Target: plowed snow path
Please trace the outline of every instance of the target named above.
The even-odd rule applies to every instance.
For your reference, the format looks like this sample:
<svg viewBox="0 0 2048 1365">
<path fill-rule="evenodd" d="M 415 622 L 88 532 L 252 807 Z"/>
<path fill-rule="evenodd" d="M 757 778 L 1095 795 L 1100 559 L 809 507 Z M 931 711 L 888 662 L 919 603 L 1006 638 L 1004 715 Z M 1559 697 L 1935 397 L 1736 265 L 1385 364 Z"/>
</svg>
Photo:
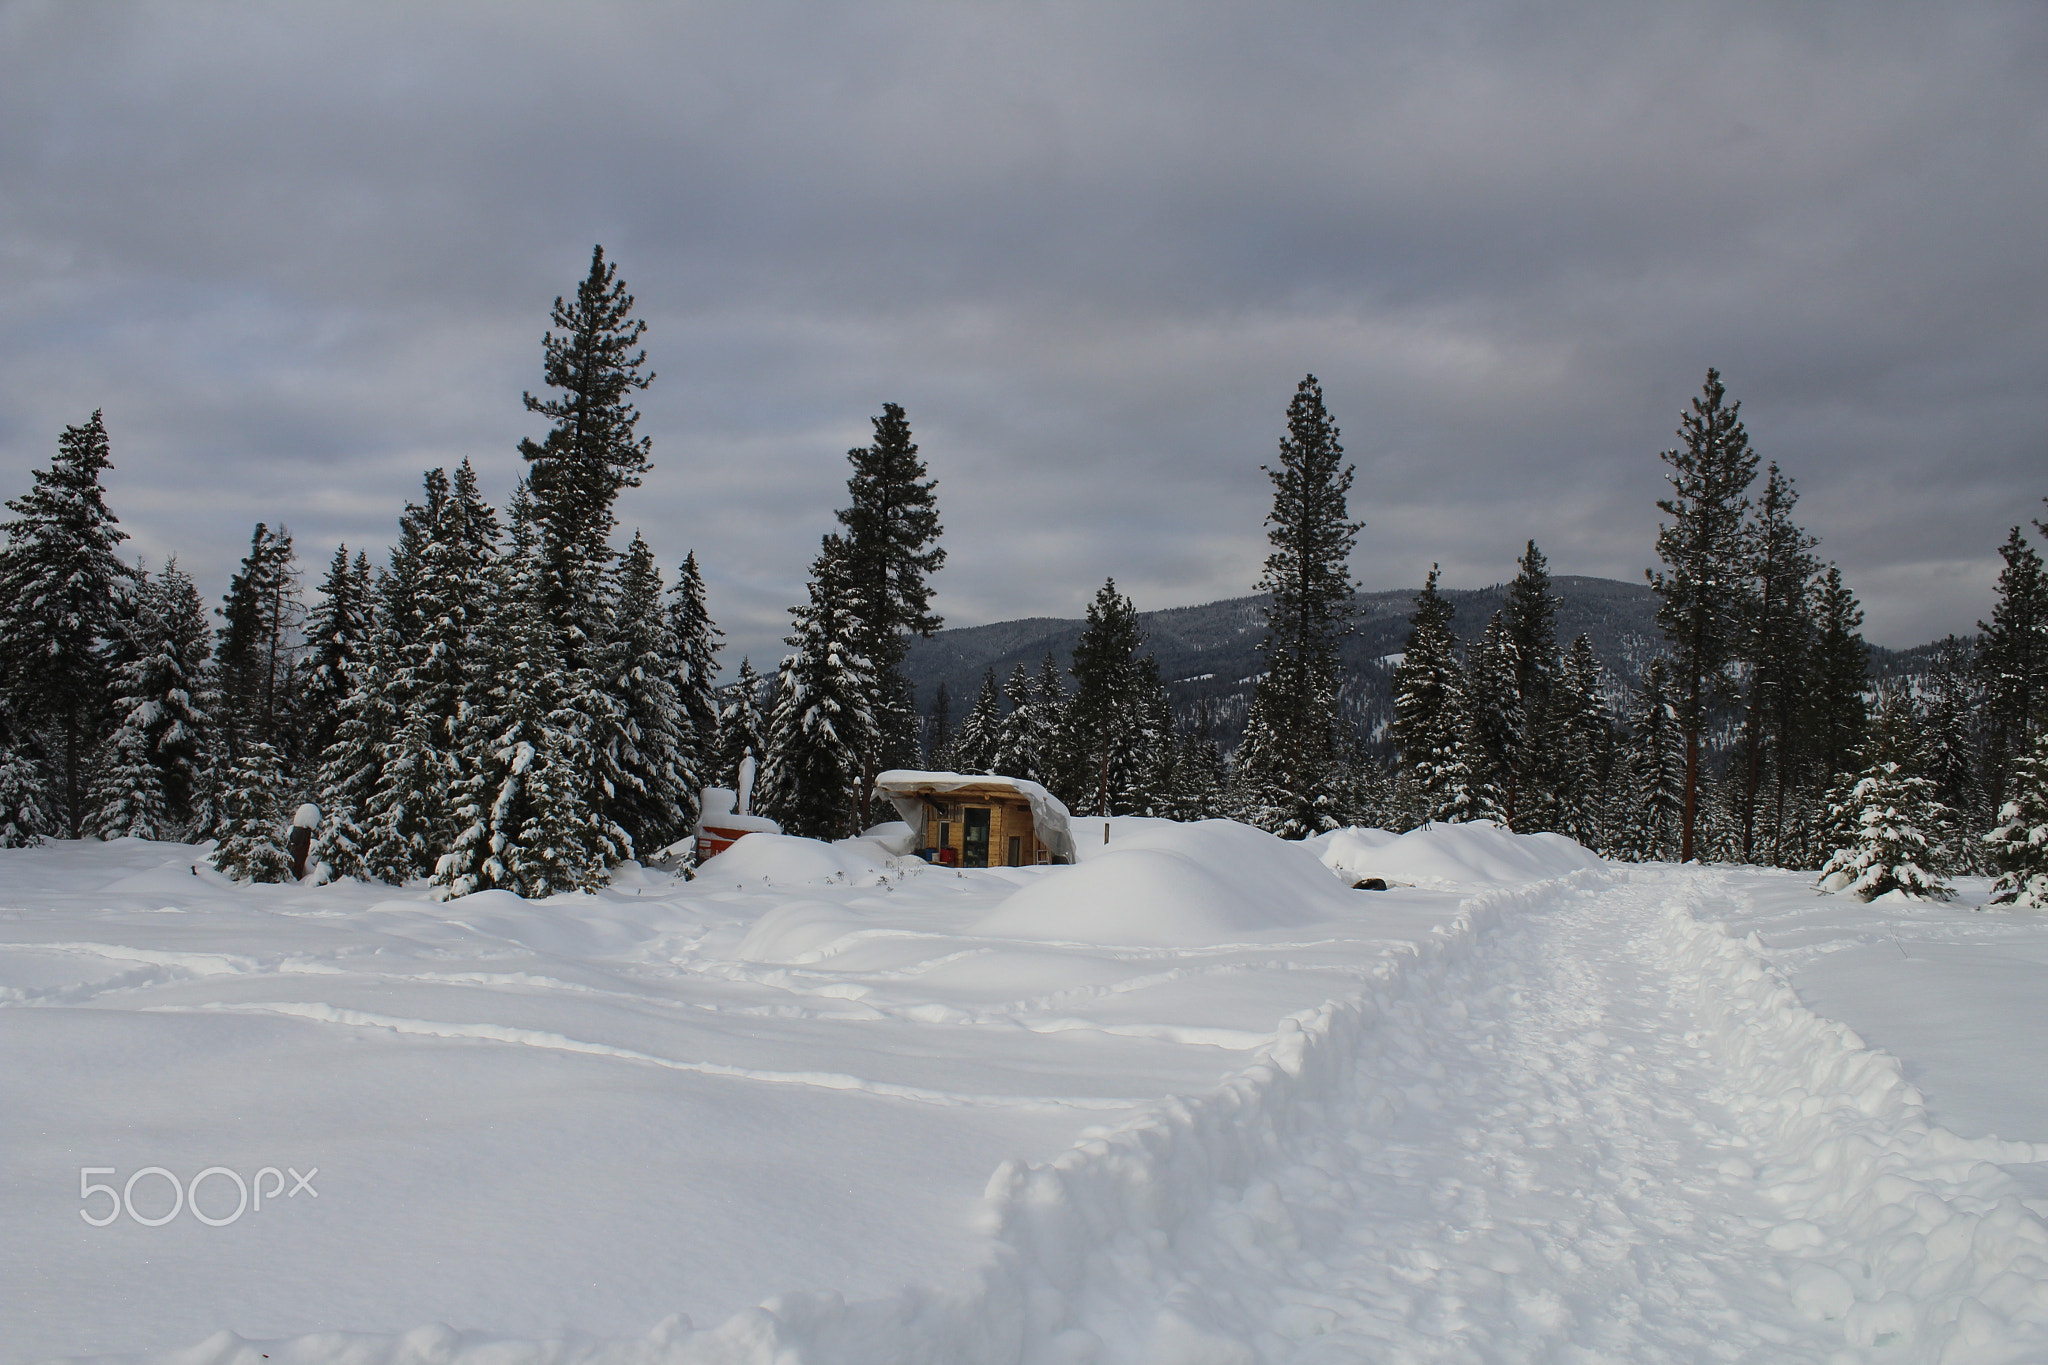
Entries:
<svg viewBox="0 0 2048 1365">
<path fill-rule="evenodd" d="M 1700 1012 L 1705 968 L 1686 960 L 1664 907 L 1674 891 L 1698 903 L 1722 889 L 1714 874 L 1675 873 L 1562 894 L 1554 906 L 1508 920 L 1444 970 L 1442 981 L 1388 1002 L 1354 1075 L 1322 1122 L 1302 1130 L 1292 1160 L 1175 1237 L 1181 1278 L 1148 1326 L 1130 1303 L 1091 1305 L 1112 1359 L 1323 1362 L 1919 1359 L 1933 1343 L 1913 1325 L 1938 1303 L 1849 1316 L 1862 1293 L 1843 1272 L 1799 1256 L 1843 1233 L 1793 1218 L 1783 1189 L 1758 1183 L 1759 1167 L 1788 1154 L 1753 1055 L 1738 1063 Z M 1937 1224 L 1964 1215 L 1945 1203 L 1919 1215 Z M 1118 1320 L 1143 1326 L 1135 1337 L 1115 1341 Z M 1838 1355 L 1859 1336 L 1878 1353 Z M 2011 1359 L 1995 1346 L 1978 1359 Z"/>
</svg>

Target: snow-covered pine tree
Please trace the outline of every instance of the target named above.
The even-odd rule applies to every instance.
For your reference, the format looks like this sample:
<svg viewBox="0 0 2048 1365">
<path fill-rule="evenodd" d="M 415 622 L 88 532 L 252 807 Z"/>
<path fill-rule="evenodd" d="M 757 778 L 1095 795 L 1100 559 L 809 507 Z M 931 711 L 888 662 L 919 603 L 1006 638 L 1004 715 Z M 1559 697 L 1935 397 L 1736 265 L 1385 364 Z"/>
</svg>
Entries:
<svg viewBox="0 0 2048 1365">
<path fill-rule="evenodd" d="M 2007 780 L 2008 798 L 1998 811 L 1999 824 L 1981 839 L 1987 859 L 1997 873 L 1989 903 L 2048 911 L 2048 730 L 2035 738 L 2031 751 L 2012 763 Z"/>
<path fill-rule="evenodd" d="M 655 375 L 641 373 L 646 353 L 639 347 L 646 323 L 631 317 L 633 301 L 598 245 L 573 301 L 556 298 L 550 318 L 554 328 L 544 335 L 544 384 L 558 395 L 544 399 L 524 394 L 525 407 L 554 423 L 541 443 L 523 438 L 518 448 L 531 467 L 526 484 L 541 575 L 536 585 L 565 670 L 584 668 L 605 635 L 605 570 L 613 555 L 608 539 L 615 526 L 614 505 L 619 494 L 650 469 L 651 439 L 635 434 L 639 415 L 631 395 L 648 387 Z"/>
<path fill-rule="evenodd" d="M 1533 540 L 1528 541 L 1500 614 L 1501 629 L 1508 651 L 1511 723 L 1506 729 L 1508 739 L 1498 756 L 1506 817 L 1511 828 L 1525 831 L 1547 829 L 1549 805 L 1557 775 L 1548 762 L 1554 751 L 1546 727 L 1559 661 L 1555 621 L 1558 604 L 1547 569 L 1547 560 Z"/>
<path fill-rule="evenodd" d="M 575 727 L 585 718 L 571 708 L 572 673 L 563 666 L 543 587 L 549 570 L 538 538 L 526 537 L 515 517 L 515 549 L 495 566 L 497 609 L 490 615 L 477 645 L 490 683 L 462 713 L 455 734 L 455 774 L 449 790 L 454 837 L 435 865 L 434 878 L 450 897 L 497 888 L 531 899 L 605 885 L 608 866 L 629 855 L 624 833 L 601 816 L 595 794 L 582 786 L 596 766 L 587 754 L 577 754 Z"/>
<path fill-rule="evenodd" d="M 597 736 L 601 780 L 610 792 L 605 811 L 628 835 L 637 856 L 645 858 L 680 838 L 694 819 L 696 774 L 688 752 L 688 720 L 674 682 L 683 672 L 681 650 L 661 605 L 663 583 L 651 549 L 637 533 L 617 567 L 611 637 L 604 652 L 606 690 L 618 703 L 618 722 Z"/>
<path fill-rule="evenodd" d="M 868 703 L 873 694 L 873 670 L 858 650 L 862 629 L 853 605 L 861 590 L 851 579 L 844 540 L 829 534 L 813 566 L 807 603 L 791 609 L 795 629 L 786 642 L 793 647 L 779 671 L 759 782 L 759 805 L 789 833 L 827 839 L 851 835 L 861 807 L 859 790 L 880 740 Z"/>
<path fill-rule="evenodd" d="M 372 575 L 367 555 L 358 551 L 352 562 L 345 542 L 337 549 L 319 589 L 320 599 L 307 619 L 303 682 L 298 707 L 304 752 L 311 763 L 321 763 L 341 724 L 343 705 L 349 690 L 348 665 L 366 649 L 372 629 Z"/>
<path fill-rule="evenodd" d="M 99 478 L 112 462 L 101 412 L 95 411 L 86 425 L 65 427 L 50 469 L 34 471 L 32 491 L 5 504 L 18 517 L 4 526 L 8 543 L 0 552 L 0 675 L 16 731 L 15 752 L 38 752 L 53 779 L 45 807 L 55 819 L 51 832 L 82 838 L 90 820 L 92 762 L 106 731 L 107 669 L 104 648 L 114 624 L 117 597 L 136 575 L 118 556 L 115 547 L 127 538 L 106 506 Z M 34 769 L 16 767 L 15 782 Z"/>
<path fill-rule="evenodd" d="M 976 702 L 958 728 L 946 752 L 944 765 L 947 769 L 962 773 L 986 774 L 998 771 L 993 764 L 1000 742 L 1003 720 L 1000 695 L 991 666 L 985 673 Z"/>
<path fill-rule="evenodd" d="M 1037 690 L 1024 664 L 1017 662 L 1003 690 L 1010 709 L 1001 719 L 991 766 L 995 773 L 1040 782 L 1045 769 L 1042 745 L 1042 716 Z"/>
<path fill-rule="evenodd" d="M 233 760 L 249 742 L 267 744 L 288 773 L 298 759 L 296 710 L 301 630 L 305 614 L 299 595 L 299 579 L 291 534 L 282 524 L 273 531 L 260 521 L 254 528 L 249 554 L 245 556 L 219 611 L 223 621 L 216 650 L 217 722 L 222 751 Z"/>
<path fill-rule="evenodd" d="M 1895 889 L 1915 898 L 1947 901 L 1954 895 L 1941 878 L 1946 855 L 1932 836 L 1947 819 L 1923 770 L 1925 758 L 1923 726 L 1911 693 L 1901 686 L 1881 689 L 1862 771 L 1834 815 L 1838 821 L 1855 823 L 1855 839 L 1836 849 L 1821 870 L 1821 885 L 1826 890 L 1847 892 L 1866 902 Z"/>
<path fill-rule="evenodd" d="M 1747 530 L 1751 582 L 1741 655 L 1746 666 L 1743 692 L 1744 720 L 1738 752 L 1734 810 L 1740 826 L 1740 857 L 1747 863 L 1776 858 L 1787 801 L 1801 762 L 1806 671 L 1813 649 L 1813 586 L 1820 567 L 1811 551 L 1819 542 L 1791 520 L 1798 493 L 1774 461 L 1767 467 L 1765 486 Z"/>
<path fill-rule="evenodd" d="M 1175 765 L 1175 786 L 1171 796 L 1175 820 L 1192 821 L 1219 817 L 1225 812 L 1227 772 L 1219 747 L 1214 739 L 1210 709 L 1206 700 L 1197 707 L 1192 726 L 1180 736 L 1180 752 Z"/>
<path fill-rule="evenodd" d="M 1979 622 L 1977 665 L 1985 693 L 1987 780 L 1992 803 L 2001 807 L 2009 790 L 2008 773 L 2015 761 L 2030 751 L 2034 737 L 2048 721 L 2048 576 L 2041 556 L 2015 526 L 1999 552 L 2005 564 L 1997 581 L 1998 596 L 1990 622 Z"/>
<path fill-rule="evenodd" d="M 1996 823 L 1997 808 L 1984 800 L 1978 742 L 1983 693 L 1974 669 L 1974 651 L 1970 642 L 1952 634 L 1937 643 L 1919 683 L 1926 738 L 1925 774 L 1934 785 L 1935 797 L 1949 814 L 1950 824 L 1941 831 L 1939 842 L 1954 853 L 1953 872 L 1973 874 L 1989 870 L 1979 832 Z"/>
<path fill-rule="evenodd" d="M 1068 714 L 1070 700 L 1065 674 L 1049 649 L 1041 661 L 1033 690 L 1035 702 L 1038 740 L 1039 770 L 1032 780 L 1054 789 L 1062 757 L 1070 748 Z"/>
<path fill-rule="evenodd" d="M 869 447 L 848 450 L 850 505 L 836 514 L 843 527 L 848 578 L 857 590 L 858 647 L 875 677 L 867 707 L 875 719 L 879 751 L 863 756 L 865 776 L 916 762 L 915 716 L 901 671 L 910 635 L 931 636 L 944 622 L 930 610 L 930 578 L 944 563 L 933 479 L 928 478 L 902 406 L 885 402 L 881 415 L 871 419 L 875 438 Z"/>
<path fill-rule="evenodd" d="M 1616 814 L 1610 836 L 1612 852 L 1633 861 L 1670 860 L 1679 852 L 1685 791 L 1685 751 L 1677 710 L 1671 699 L 1665 655 L 1657 655 L 1645 666 L 1634 694 L 1624 759 L 1626 779 L 1620 809 Z"/>
<path fill-rule="evenodd" d="M 1454 606 L 1437 592 L 1439 566 L 1433 565 L 1418 597 L 1402 659 L 1393 672 L 1393 729 L 1402 824 L 1406 826 L 1433 818 L 1431 813 L 1445 807 L 1454 782 L 1449 775 L 1454 765 L 1460 765 L 1464 730 L 1463 679 L 1451 626 Z"/>
<path fill-rule="evenodd" d="M 1728 403 L 1718 372 L 1710 367 L 1702 393 L 1681 416 L 1680 447 L 1663 452 L 1673 495 L 1656 503 L 1674 522 L 1660 527 L 1656 547 L 1669 572 L 1651 571 L 1650 584 L 1662 600 L 1657 618 L 1673 648 L 1670 702 L 1675 709 L 1686 762 L 1680 829 L 1680 861 L 1694 860 L 1698 795 L 1702 781 L 1703 739 L 1712 710 L 1726 698 L 1732 685 L 1729 668 L 1737 659 L 1749 613 L 1745 524 L 1748 491 L 1759 459 L 1749 446 L 1737 403 Z"/>
<path fill-rule="evenodd" d="M 1824 790 L 1856 770 L 1859 754 L 1866 741 L 1869 648 L 1859 633 L 1864 615 L 1853 593 L 1844 584 L 1838 567 L 1830 563 L 1822 577 L 1815 601 L 1814 653 L 1804 678 L 1806 705 L 1805 727 L 1814 783 Z"/>
<path fill-rule="evenodd" d="M 1551 690 L 1544 726 L 1551 752 L 1545 762 L 1552 784 L 1546 825 L 1592 850 L 1606 846 L 1605 816 L 1609 805 L 1607 786 L 1612 765 L 1613 731 L 1602 697 L 1600 668 L 1587 635 L 1580 633 L 1568 648 Z"/>
<path fill-rule="evenodd" d="M 1525 718 L 1515 693 L 1520 649 L 1508 630 L 1504 612 L 1497 611 L 1490 619 L 1482 637 L 1467 648 L 1464 676 L 1465 749 L 1468 766 L 1478 786 L 1492 793 L 1501 821 L 1525 832 L 1532 826 L 1526 818 L 1519 826 L 1510 820 L 1510 789 L 1516 779 L 1511 766 L 1525 743 Z"/>
<path fill-rule="evenodd" d="M 157 839 L 204 838 L 210 831 L 210 676 L 207 667 L 211 634 L 196 587 L 173 559 L 157 577 L 144 577 L 134 593 L 122 630 L 125 661 L 116 671 L 110 691 L 117 728 L 105 746 L 94 790 L 94 831 L 104 837 L 132 836 Z"/>
<path fill-rule="evenodd" d="M 1348 498 L 1354 471 L 1344 460 L 1338 428 L 1326 410 L 1319 381 L 1311 373 L 1300 382 L 1287 412 L 1288 435 L 1280 442 L 1278 467 L 1262 466 L 1274 485 L 1274 502 L 1266 521 L 1271 547 L 1258 588 L 1270 595 L 1266 634 L 1261 645 L 1267 669 L 1256 686 L 1263 695 L 1266 740 L 1240 756 L 1240 775 L 1256 791 L 1256 804 L 1273 812 L 1269 827 L 1284 837 L 1303 838 L 1338 827 L 1338 778 L 1342 760 L 1337 699 L 1340 677 L 1339 640 L 1349 632 L 1354 590 L 1348 562 L 1363 523 L 1350 520 Z"/>
<path fill-rule="evenodd" d="M 1117 591 L 1113 578 L 1106 581 L 1087 610 L 1087 624 L 1073 651 L 1071 671 L 1078 686 L 1065 709 L 1064 742 L 1055 791 L 1074 812 L 1096 814 L 1128 813 L 1143 780 L 1147 747 L 1141 706 L 1144 699 L 1136 653 L 1143 640 L 1133 603 Z"/>
<path fill-rule="evenodd" d="M 279 755 L 269 744 L 259 740 L 245 740 L 239 755 L 229 765 L 222 785 L 218 842 L 209 860 L 222 874 L 238 881 L 274 883 L 292 880 L 292 863 L 283 826 L 292 792 Z"/>
<path fill-rule="evenodd" d="M 676 585 L 670 590 L 668 625 L 676 653 L 675 685 L 681 719 L 679 727 L 686 787 L 677 798 L 686 826 L 697 820 L 700 787 L 710 784 L 718 766 L 720 709 L 717 693 L 717 658 L 723 634 L 710 618 L 702 575 L 692 550 L 680 566 Z"/>
<path fill-rule="evenodd" d="M 32 737 L 15 725 L 4 697 L 0 697 L 0 848 L 33 847 L 55 831 L 55 817 L 49 806 L 47 775 L 34 750 Z"/>
<path fill-rule="evenodd" d="M 740 766 L 745 757 L 752 756 L 758 766 L 765 756 L 767 723 L 763 705 L 764 681 L 752 667 L 749 658 L 743 657 L 735 681 L 723 690 L 720 701 L 716 765 L 706 780 L 708 784 L 736 788 Z"/>
</svg>

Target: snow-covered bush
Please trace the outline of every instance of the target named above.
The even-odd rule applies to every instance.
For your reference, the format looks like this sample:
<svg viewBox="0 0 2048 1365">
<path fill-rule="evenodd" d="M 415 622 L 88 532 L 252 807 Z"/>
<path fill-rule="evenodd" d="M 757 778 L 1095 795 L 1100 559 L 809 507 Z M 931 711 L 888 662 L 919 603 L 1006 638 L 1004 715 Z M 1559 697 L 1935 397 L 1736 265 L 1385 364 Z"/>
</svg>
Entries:
<svg viewBox="0 0 2048 1365">
<path fill-rule="evenodd" d="M 1991 904 L 2009 904 L 2032 909 L 2048 909 L 2048 732 L 2035 741 L 2034 749 L 2015 764 L 2012 775 L 2013 794 L 1999 810 L 1999 826 L 1983 837 L 1991 864 L 2000 872 L 1992 888 Z"/>
<path fill-rule="evenodd" d="M 278 755 L 269 744 L 251 743 L 230 769 L 220 797 L 221 813 L 219 840 L 210 860 L 215 868 L 233 880 L 274 883 L 292 880 L 292 862 L 281 823 L 289 796 Z"/>
<path fill-rule="evenodd" d="M 1947 809 L 1937 800 L 1933 783 L 1920 774 L 1923 745 L 1917 712 L 1908 694 L 1894 690 L 1881 696 L 1868 750 L 1871 758 L 1845 798 L 1831 806 L 1830 819 L 1854 830 L 1853 838 L 1837 848 L 1821 870 L 1820 887 L 1829 891 L 1853 893 L 1865 902 L 1894 890 L 1919 899 L 1949 900 L 1953 894 L 1940 877 L 1944 853 L 1931 833 L 1938 832 L 1947 820 Z"/>
</svg>

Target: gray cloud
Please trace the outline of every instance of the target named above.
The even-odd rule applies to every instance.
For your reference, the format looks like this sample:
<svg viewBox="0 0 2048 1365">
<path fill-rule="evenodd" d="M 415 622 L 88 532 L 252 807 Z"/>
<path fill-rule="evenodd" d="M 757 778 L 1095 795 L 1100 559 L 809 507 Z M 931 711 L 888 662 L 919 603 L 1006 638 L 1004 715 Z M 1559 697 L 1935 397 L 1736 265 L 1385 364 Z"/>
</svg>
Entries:
<svg viewBox="0 0 2048 1365">
<path fill-rule="evenodd" d="M 1969 626 L 1988 610 L 1997 543 L 2043 494 L 2048 23 L 2037 6 L 1236 5 L 136 6 L 12 3 L 0 15 L 0 485 L 23 489 L 62 426 L 104 406 L 115 443 L 114 504 L 146 555 L 174 553 L 219 590 L 255 519 L 290 522 L 315 565 L 336 540 L 382 548 L 423 467 L 473 458 L 495 496 L 510 490 L 548 307 L 603 241 L 639 299 L 658 380 L 644 404 L 658 469 L 619 509 L 672 564 L 694 546 L 737 653 L 769 660 L 811 554 L 843 495 L 843 456 L 884 400 L 903 402 L 939 480 L 950 555 L 937 604 L 955 623 L 1077 611 L 1107 573 L 1151 608 L 1249 591 L 1263 556 L 1264 477 L 1295 380 L 1318 373 L 1358 465 L 1359 575 L 1369 588 L 1414 584 L 1434 560 L 1454 585 L 1499 581 L 1532 536 L 1559 570 L 1636 578 L 1651 561 L 1662 450 L 1709 363 L 1723 369 L 1759 449 L 1798 479 L 1804 516 L 1868 605 L 1872 638 L 1900 645 Z"/>
</svg>

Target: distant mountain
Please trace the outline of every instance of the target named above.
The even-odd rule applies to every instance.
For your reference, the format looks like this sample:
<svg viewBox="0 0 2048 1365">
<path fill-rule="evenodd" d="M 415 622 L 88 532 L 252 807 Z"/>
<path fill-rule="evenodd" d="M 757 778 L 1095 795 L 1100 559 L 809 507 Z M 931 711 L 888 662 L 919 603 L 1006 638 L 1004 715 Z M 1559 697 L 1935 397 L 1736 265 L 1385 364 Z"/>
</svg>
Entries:
<svg viewBox="0 0 2048 1365">
<path fill-rule="evenodd" d="M 1221 737 L 1233 743 L 1262 661 L 1257 648 L 1264 635 L 1266 594 L 1139 614 L 1147 650 L 1156 657 L 1177 711 L 1186 713 L 1207 701 Z M 1064 670 L 1086 623 L 1082 619 L 1028 618 L 945 631 L 912 642 L 904 670 L 916 686 L 920 709 L 928 710 L 942 682 L 951 696 L 955 722 L 971 704 L 986 670 L 993 667 L 1000 684 L 1019 662 L 1034 674 L 1048 651 Z M 1558 624 L 1561 645 L 1585 632 L 1607 673 L 1617 700 L 1663 641 L 1655 622 L 1656 598 L 1646 585 L 1582 576 L 1558 576 L 1552 585 L 1560 600 Z M 1350 677 L 1345 689 L 1346 710 L 1376 728 L 1386 717 L 1392 668 L 1404 646 L 1418 588 L 1357 594 L 1356 631 L 1342 643 L 1342 656 Z M 1461 641 L 1476 640 L 1507 595 L 1505 584 L 1476 590 L 1441 590 L 1455 608 L 1453 626 Z"/>
</svg>

